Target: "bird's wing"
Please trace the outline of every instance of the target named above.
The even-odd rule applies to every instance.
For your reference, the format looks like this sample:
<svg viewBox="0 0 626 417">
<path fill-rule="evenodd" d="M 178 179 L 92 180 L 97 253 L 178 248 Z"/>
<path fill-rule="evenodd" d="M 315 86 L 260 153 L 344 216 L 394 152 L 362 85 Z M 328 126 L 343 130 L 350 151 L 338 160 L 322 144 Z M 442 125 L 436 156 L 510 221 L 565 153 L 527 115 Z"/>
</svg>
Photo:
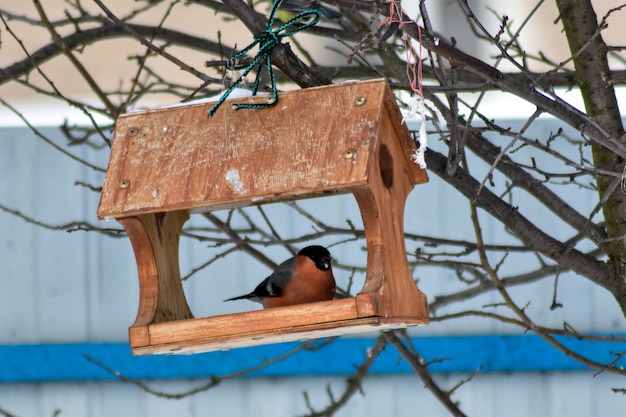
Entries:
<svg viewBox="0 0 626 417">
<path fill-rule="evenodd" d="M 296 258 L 294 257 L 285 261 L 278 266 L 273 273 L 257 286 L 254 292 L 258 295 L 263 296 L 280 296 L 284 287 L 291 278 L 293 274 L 293 268 Z M 263 294 L 259 295 L 259 290 Z"/>
<path fill-rule="evenodd" d="M 257 302 L 262 302 L 262 298 L 271 297 L 277 297 L 282 294 L 282 290 L 293 275 L 293 266 L 295 262 L 295 257 L 293 257 L 280 264 L 272 274 L 265 279 L 251 292 L 247 294 L 225 300 L 223 301 L 230 301 L 242 299 L 248 299 Z"/>
</svg>

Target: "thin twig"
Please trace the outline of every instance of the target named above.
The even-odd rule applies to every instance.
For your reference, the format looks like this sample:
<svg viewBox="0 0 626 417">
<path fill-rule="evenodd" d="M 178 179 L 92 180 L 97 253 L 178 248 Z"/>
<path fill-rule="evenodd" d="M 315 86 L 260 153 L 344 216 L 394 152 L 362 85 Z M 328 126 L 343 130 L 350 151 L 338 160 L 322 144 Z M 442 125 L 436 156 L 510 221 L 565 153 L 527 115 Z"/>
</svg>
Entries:
<svg viewBox="0 0 626 417">
<path fill-rule="evenodd" d="M 477 195 L 481 192 L 486 182 L 492 175 L 498 164 L 507 152 L 514 144 L 524 133 L 537 118 L 543 113 L 541 110 L 537 109 L 528 119 L 524 125 L 510 142 L 503 148 L 498 156 L 494 160 L 490 167 L 488 172 L 478 188 Z"/>
<path fill-rule="evenodd" d="M 90 231 L 97 231 L 112 237 L 119 237 L 123 236 L 124 232 L 122 229 L 102 228 L 97 227 L 85 221 L 75 221 L 63 224 L 57 225 L 46 223 L 24 214 L 18 210 L 12 209 L 0 203 L 0 210 L 18 217 L 27 222 L 47 230 L 72 232 L 77 230 Z"/>
<path fill-rule="evenodd" d="M 76 161 L 96 171 L 101 172 L 106 172 L 105 169 L 92 164 L 85 160 L 80 158 L 58 145 L 48 138 L 42 133 L 33 125 L 16 109 L 6 101 L 0 97 L 0 103 L 6 107 L 10 110 L 22 120 L 31 130 L 35 135 L 54 148 L 58 151 Z"/>
<path fill-rule="evenodd" d="M 324 409 L 316 412 L 308 402 L 308 396 L 305 391 L 304 395 L 311 413 L 302 417 L 329 417 L 333 415 L 346 405 L 349 400 L 357 393 L 362 391 L 362 381 L 368 373 L 370 368 L 374 362 L 382 352 L 387 344 L 387 339 L 381 333 L 372 347 L 368 349 L 366 358 L 357 369 L 354 374 L 347 379 L 345 390 L 339 398 L 335 399 L 332 391 L 328 390 L 330 404 Z"/>
<path fill-rule="evenodd" d="M 41 21 L 59 47 L 66 56 L 81 75 L 108 110 L 112 118 L 116 120 L 119 115 L 119 110 L 111 101 L 81 62 L 63 42 L 62 38 L 54 28 L 47 16 L 39 0 L 32 0 L 41 18 Z"/>
<path fill-rule="evenodd" d="M 16 41 L 27 57 L 26 60 L 39 73 L 52 89 L 54 92 L 56 97 L 62 99 L 71 106 L 79 109 L 90 121 L 102 139 L 109 148 L 111 146 L 111 142 L 101 129 L 91 113 L 88 111 L 88 107 L 66 97 L 58 89 L 55 84 L 43 71 L 40 67 L 38 60 L 31 55 L 26 48 L 23 42 L 12 30 L 2 13 L 0 13 L 0 17 L 7 31 Z M 2 73 L 9 73 L 12 71 L 4 71 L 0 70 L 0 85 L 2 82 L 1 78 Z M 18 112 L 11 108 L 22 120 L 26 121 Z M 22 83 L 27 85 L 31 88 L 35 87 L 27 82 L 20 82 Z M 8 107 L 5 101 L 3 101 L 3 104 Z M 20 83 L 15 74 L 16 81 Z M 64 40 L 61 44 L 65 45 Z"/>
<path fill-rule="evenodd" d="M 604 371 L 621 375 L 626 375 L 626 370 L 616 366 L 606 365 L 590 359 L 579 354 L 568 348 L 548 333 L 540 329 L 530 318 L 525 311 L 525 307 L 519 307 L 511 297 L 499 277 L 497 273 L 491 266 L 486 252 L 482 246 L 483 238 L 482 232 L 475 202 L 471 200 L 469 202 L 470 206 L 472 225 L 473 225 L 476 239 L 479 246 L 479 257 L 481 261 L 482 268 L 486 271 L 498 292 L 506 304 L 526 327 L 529 330 L 533 331 L 545 341 L 567 356 L 592 369 L 605 372 Z"/>
<path fill-rule="evenodd" d="M 204 81 L 210 80 L 209 77 L 170 54 L 153 44 L 142 36 L 130 26 L 123 22 L 104 5 L 101 0 L 93 0 L 105 13 L 110 20 L 120 26 L 125 31 L 140 41 L 144 45 L 154 52 L 172 62 L 184 70 Z"/>
<path fill-rule="evenodd" d="M 424 364 L 424 359 L 416 352 L 412 352 L 398 337 L 395 331 L 389 331 L 383 333 L 387 339 L 398 351 L 424 383 L 426 387 L 454 417 L 466 417 L 466 414 L 462 412 L 458 405 L 451 399 L 449 393 L 440 388 Z"/>
<path fill-rule="evenodd" d="M 237 232 L 226 223 L 225 223 L 212 213 L 208 212 L 202 214 L 205 217 L 221 230 L 234 241 L 238 248 L 273 270 L 278 265 L 260 251 L 253 248 L 250 244 L 244 243 L 247 241 L 241 238 Z"/>
<path fill-rule="evenodd" d="M 188 391 L 177 393 L 168 393 L 150 388 L 147 384 L 141 381 L 127 377 L 120 372 L 110 367 L 89 355 L 85 354 L 84 357 L 90 362 L 100 367 L 120 380 L 133 385 L 157 397 L 172 399 L 180 399 L 191 396 L 195 394 L 209 390 L 219 385 L 223 382 L 264 368 L 270 365 L 284 360 L 303 350 L 308 350 L 315 345 L 316 341 L 309 341 L 301 344 L 285 353 L 263 361 L 257 365 L 220 376 L 211 376 L 208 383 Z"/>
</svg>

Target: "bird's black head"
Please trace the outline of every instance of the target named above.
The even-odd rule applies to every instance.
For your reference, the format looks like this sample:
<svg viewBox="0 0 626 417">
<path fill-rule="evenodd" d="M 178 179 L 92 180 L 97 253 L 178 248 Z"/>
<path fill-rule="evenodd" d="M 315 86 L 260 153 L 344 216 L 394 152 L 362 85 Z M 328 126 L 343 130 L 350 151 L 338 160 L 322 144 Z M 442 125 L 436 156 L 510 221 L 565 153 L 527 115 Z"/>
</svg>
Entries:
<svg viewBox="0 0 626 417">
<path fill-rule="evenodd" d="M 299 252 L 298 255 L 306 256 L 312 260 L 316 265 L 318 269 L 325 271 L 331 268 L 331 263 L 332 257 L 327 249 L 324 247 L 316 245 L 306 247 Z"/>
</svg>

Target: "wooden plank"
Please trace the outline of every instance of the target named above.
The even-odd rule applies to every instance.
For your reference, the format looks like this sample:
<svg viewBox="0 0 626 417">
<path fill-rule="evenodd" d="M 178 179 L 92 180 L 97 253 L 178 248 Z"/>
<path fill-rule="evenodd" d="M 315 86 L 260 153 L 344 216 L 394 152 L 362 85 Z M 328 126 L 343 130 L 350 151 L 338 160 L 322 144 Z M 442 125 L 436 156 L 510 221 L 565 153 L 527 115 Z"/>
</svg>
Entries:
<svg viewBox="0 0 626 417">
<path fill-rule="evenodd" d="M 150 340 L 149 329 L 148 325 L 143 324 L 139 325 L 140 324 L 133 324 L 129 329 L 129 340 L 131 347 L 140 346 L 145 346 L 150 345 Z"/>
<path fill-rule="evenodd" d="M 298 198 L 330 192 L 346 192 L 348 187 L 365 183 L 371 147 L 375 144 L 383 97 L 388 86 L 383 79 L 281 93 L 278 105 L 268 109 L 234 111 L 231 103 L 250 101 L 246 99 L 226 101 L 212 119 L 206 117 L 212 102 L 124 115 L 118 119 L 109 165 L 98 212 L 99 217 L 118 217 L 157 211 L 206 208 L 221 208 L 289 197 Z"/>
<path fill-rule="evenodd" d="M 382 317 L 378 316 L 360 317 L 357 308 L 357 303 L 361 311 L 375 312 L 375 306 L 366 304 L 377 299 L 370 297 L 353 298 L 241 313 L 188 320 L 181 320 L 152 324 L 138 328 L 132 326 L 129 333 L 134 354 L 181 353 L 192 353 L 298 340 L 302 340 L 406 327 L 411 325 L 426 324 L 427 320 L 416 319 L 415 317 Z"/>
<path fill-rule="evenodd" d="M 210 317 L 191 320 L 181 320 L 173 322 L 159 323 L 149 325 L 150 343 L 157 344 L 206 338 L 234 335 L 248 332 L 252 329 L 257 332 L 262 332 L 291 327 L 341 321 L 356 318 L 357 314 L 355 301 L 352 297 L 347 299 L 305 304 L 287 307 L 281 307 L 263 310 Z"/>
<path fill-rule="evenodd" d="M 340 322 L 332 322 L 313 325 L 281 328 L 262 332 L 251 331 L 227 336 L 206 338 L 183 341 L 173 341 L 166 343 L 132 347 L 133 355 L 166 354 L 188 354 L 206 352 L 218 350 L 227 350 L 236 348 L 294 341 L 302 341 L 320 338 L 404 328 L 417 325 L 426 324 L 412 319 L 395 321 L 378 317 L 361 318 Z"/>
</svg>

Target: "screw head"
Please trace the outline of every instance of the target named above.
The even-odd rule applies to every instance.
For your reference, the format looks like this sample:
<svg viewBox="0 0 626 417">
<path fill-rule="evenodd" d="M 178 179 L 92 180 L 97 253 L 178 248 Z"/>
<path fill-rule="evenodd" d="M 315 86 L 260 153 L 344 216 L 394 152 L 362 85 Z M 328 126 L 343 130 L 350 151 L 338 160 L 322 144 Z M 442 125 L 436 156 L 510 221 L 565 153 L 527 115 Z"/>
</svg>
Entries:
<svg viewBox="0 0 626 417">
<path fill-rule="evenodd" d="M 356 154 L 356 150 L 354 148 L 350 148 L 346 150 L 343 155 L 343 158 L 347 159 L 351 159 L 355 158 Z"/>
</svg>

